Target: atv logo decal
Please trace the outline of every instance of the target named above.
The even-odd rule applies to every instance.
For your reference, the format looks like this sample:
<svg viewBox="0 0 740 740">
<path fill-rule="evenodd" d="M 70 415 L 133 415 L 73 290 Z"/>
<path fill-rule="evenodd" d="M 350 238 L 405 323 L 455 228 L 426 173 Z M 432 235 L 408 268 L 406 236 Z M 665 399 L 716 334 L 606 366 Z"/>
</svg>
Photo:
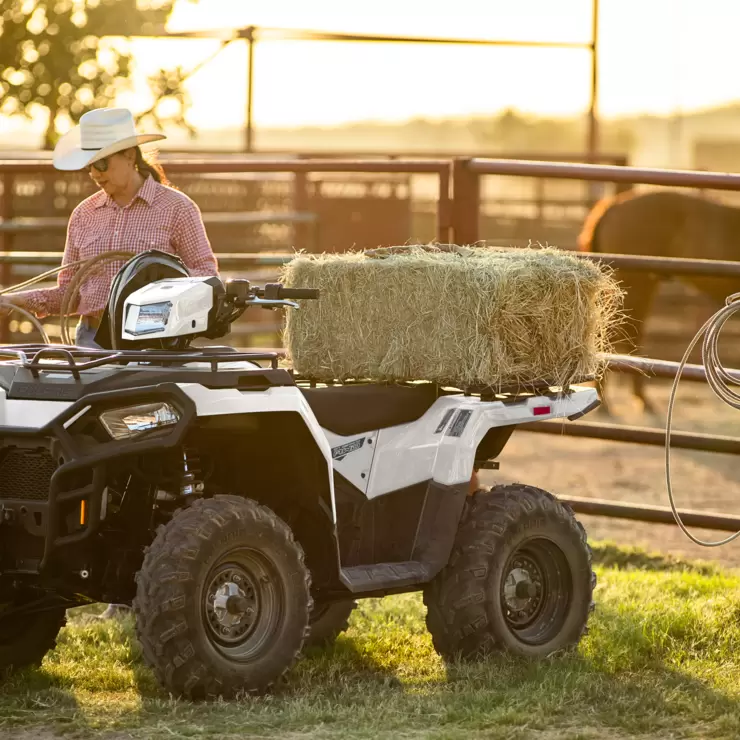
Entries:
<svg viewBox="0 0 740 740">
<path fill-rule="evenodd" d="M 332 457 L 334 460 L 341 461 L 349 454 L 362 448 L 365 438 L 361 438 L 334 448 L 332 448 Z"/>
<path fill-rule="evenodd" d="M 456 416 L 450 428 L 447 432 L 448 436 L 457 437 L 461 436 L 473 412 L 469 410 L 460 410 Z"/>
<path fill-rule="evenodd" d="M 446 426 L 452 416 L 454 412 L 454 409 L 448 409 L 443 416 L 439 424 L 434 433 L 434 434 L 438 434 L 442 432 Z"/>
</svg>

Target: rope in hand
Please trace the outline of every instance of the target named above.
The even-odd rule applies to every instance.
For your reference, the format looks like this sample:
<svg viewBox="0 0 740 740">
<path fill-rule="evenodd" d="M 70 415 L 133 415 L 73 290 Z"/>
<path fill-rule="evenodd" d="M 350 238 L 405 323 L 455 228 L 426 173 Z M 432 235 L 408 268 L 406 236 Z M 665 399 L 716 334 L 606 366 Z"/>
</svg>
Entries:
<svg viewBox="0 0 740 740">
<path fill-rule="evenodd" d="M 64 294 L 60 310 L 60 330 L 62 343 L 68 345 L 74 344 L 70 333 L 69 324 L 79 293 L 80 287 L 87 278 L 102 267 L 103 263 L 110 261 L 125 260 L 132 257 L 137 253 L 120 250 L 105 253 L 89 258 L 69 263 L 46 271 L 34 277 L 15 285 L 0 289 L 0 296 L 6 295 L 17 292 L 56 275 L 66 270 L 79 268 L 67 287 Z M 22 308 L 0 298 L 0 307 L 20 313 L 32 323 L 42 336 L 43 341 L 47 344 L 51 343 L 42 323 L 30 312 Z"/>
<path fill-rule="evenodd" d="M 691 353 L 703 334 L 702 359 L 708 384 L 717 397 L 732 408 L 740 410 L 740 393 L 733 390 L 731 386 L 740 386 L 740 376 L 730 374 L 721 364 L 718 349 L 720 333 L 726 322 L 736 314 L 740 314 L 740 293 L 736 293 L 726 298 L 726 305 L 709 318 L 699 330 L 688 347 L 682 359 L 674 381 L 668 406 L 666 429 L 665 461 L 666 480 L 669 499 L 675 520 L 684 533 L 695 543 L 707 547 L 715 547 L 729 543 L 740 536 L 740 531 L 722 540 L 709 542 L 701 540 L 690 533 L 683 523 L 675 506 L 671 481 L 671 459 L 670 440 L 673 410 L 675 398 L 681 375 Z"/>
</svg>

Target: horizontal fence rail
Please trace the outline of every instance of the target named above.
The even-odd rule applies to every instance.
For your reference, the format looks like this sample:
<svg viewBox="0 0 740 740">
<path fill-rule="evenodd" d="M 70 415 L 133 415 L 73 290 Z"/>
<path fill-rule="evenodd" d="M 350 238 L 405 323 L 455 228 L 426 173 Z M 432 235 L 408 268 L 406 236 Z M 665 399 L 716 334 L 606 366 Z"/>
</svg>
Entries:
<svg viewBox="0 0 740 740">
<path fill-rule="evenodd" d="M 568 423 L 554 420 L 525 423 L 519 426 L 521 430 L 560 436 L 579 437 L 640 444 L 661 447 L 665 445 L 666 437 L 665 432 L 657 429 L 624 425 L 580 421 L 576 423 Z M 728 436 L 699 433 L 676 432 L 671 431 L 671 446 L 676 448 L 696 451 L 722 453 L 736 455 L 740 454 L 740 439 Z"/>
<path fill-rule="evenodd" d="M 609 370 L 632 374 L 638 374 L 653 377 L 672 379 L 676 377 L 680 368 L 680 363 L 676 362 L 639 357 L 627 355 L 610 354 L 604 356 Z M 681 374 L 681 380 L 706 382 L 707 378 L 706 370 L 703 365 L 691 364 L 687 363 L 683 368 Z M 727 368 L 726 372 L 735 382 L 740 383 L 740 370 Z"/>
<path fill-rule="evenodd" d="M 375 159 L 333 159 L 327 158 L 305 159 L 260 159 L 238 156 L 199 158 L 180 157 L 166 161 L 167 171 L 175 173 L 200 173 L 204 174 L 264 172 L 281 173 L 341 172 L 398 174 L 428 174 L 449 175 L 450 160 L 418 159 L 379 160 Z M 48 160 L 1 160 L 0 165 L 0 172 L 12 174 L 34 174 L 55 172 L 52 163 Z"/>
<path fill-rule="evenodd" d="M 670 524 L 675 524 L 675 520 L 672 510 L 668 507 L 663 507 L 641 504 L 631 504 L 606 500 L 577 497 L 558 496 L 558 500 L 567 504 L 577 513 L 595 516 L 600 516 L 632 520 L 651 523 Z M 677 509 L 681 519 L 686 526 L 719 531 L 740 531 L 740 517 L 713 512 L 709 513 Z"/>
<path fill-rule="evenodd" d="M 216 256 L 220 265 L 225 263 L 238 268 L 276 266 L 281 266 L 286 264 L 292 259 L 293 255 L 282 253 L 271 253 L 267 252 L 247 253 L 236 252 L 230 253 L 217 253 Z M 33 265 L 54 267 L 61 265 L 63 252 L 41 252 L 0 252 L 0 264 L 23 266 L 29 266 Z"/>
<path fill-rule="evenodd" d="M 565 254 L 606 262 L 615 267 L 627 270 L 647 271 L 668 276 L 673 275 L 697 275 L 707 277 L 740 277 L 740 262 L 700 259 L 652 257 L 641 257 L 601 253 L 589 253 L 561 250 Z M 221 253 L 216 252 L 218 259 L 227 258 L 233 263 L 240 262 L 245 266 L 264 265 L 284 265 L 295 256 L 289 253 L 259 252 L 243 252 Z M 61 264 L 62 252 L 51 252 L 5 251 L 0 253 L 0 264 L 35 264 L 56 265 Z M 0 220 L 0 232 L 3 224 Z"/>
<path fill-rule="evenodd" d="M 740 190 L 740 175 L 735 174 L 631 167 L 631 166 L 552 162 L 524 160 L 475 158 L 467 161 L 467 167 L 470 172 L 480 175 L 485 174 L 594 181 L 630 184 L 645 184 L 697 188 L 729 190 Z"/>
<path fill-rule="evenodd" d="M 273 212 L 260 211 L 256 212 L 233 213 L 229 212 L 205 212 L 201 214 L 204 224 L 245 225 L 270 223 L 275 224 L 316 224 L 318 220 L 317 214 L 308 212 L 304 213 L 296 212 Z M 0 233 L 53 232 L 66 232 L 69 218 L 52 216 L 50 217 L 17 217 L 4 221 L 0 221 Z"/>
</svg>

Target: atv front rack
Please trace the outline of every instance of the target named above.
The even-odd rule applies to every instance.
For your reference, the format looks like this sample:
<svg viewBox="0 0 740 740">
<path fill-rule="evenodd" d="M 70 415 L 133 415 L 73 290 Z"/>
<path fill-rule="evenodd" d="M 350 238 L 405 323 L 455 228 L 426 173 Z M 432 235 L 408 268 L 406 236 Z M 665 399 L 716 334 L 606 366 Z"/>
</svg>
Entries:
<svg viewBox="0 0 740 740">
<path fill-rule="evenodd" d="M 148 350 L 114 350 L 83 348 L 75 346 L 43 344 L 39 345 L 13 345 L 0 347 L 0 359 L 15 359 L 21 362 L 23 368 L 30 370 L 36 378 L 41 371 L 70 372 L 76 379 L 83 371 L 107 365 L 125 365 L 133 363 L 143 363 L 163 367 L 182 365 L 195 362 L 209 363 L 212 371 L 216 372 L 221 364 L 240 362 L 270 362 L 272 370 L 278 369 L 279 354 L 266 352 L 261 353 L 241 352 L 229 347 L 217 348 L 191 349 L 187 351 Z M 66 362 L 53 362 L 54 359 Z"/>
</svg>

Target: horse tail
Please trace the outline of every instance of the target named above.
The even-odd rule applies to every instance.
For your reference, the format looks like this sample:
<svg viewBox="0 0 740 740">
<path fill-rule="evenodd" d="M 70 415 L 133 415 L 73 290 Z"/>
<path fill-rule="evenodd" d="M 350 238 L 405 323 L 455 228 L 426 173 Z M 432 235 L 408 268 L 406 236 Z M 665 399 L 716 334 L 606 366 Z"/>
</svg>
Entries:
<svg viewBox="0 0 740 740">
<path fill-rule="evenodd" d="M 610 196 L 601 199 L 594 205 L 587 215 L 577 239 L 578 251 L 585 252 L 598 252 L 598 227 L 605 212 L 615 203 L 615 196 Z"/>
</svg>

